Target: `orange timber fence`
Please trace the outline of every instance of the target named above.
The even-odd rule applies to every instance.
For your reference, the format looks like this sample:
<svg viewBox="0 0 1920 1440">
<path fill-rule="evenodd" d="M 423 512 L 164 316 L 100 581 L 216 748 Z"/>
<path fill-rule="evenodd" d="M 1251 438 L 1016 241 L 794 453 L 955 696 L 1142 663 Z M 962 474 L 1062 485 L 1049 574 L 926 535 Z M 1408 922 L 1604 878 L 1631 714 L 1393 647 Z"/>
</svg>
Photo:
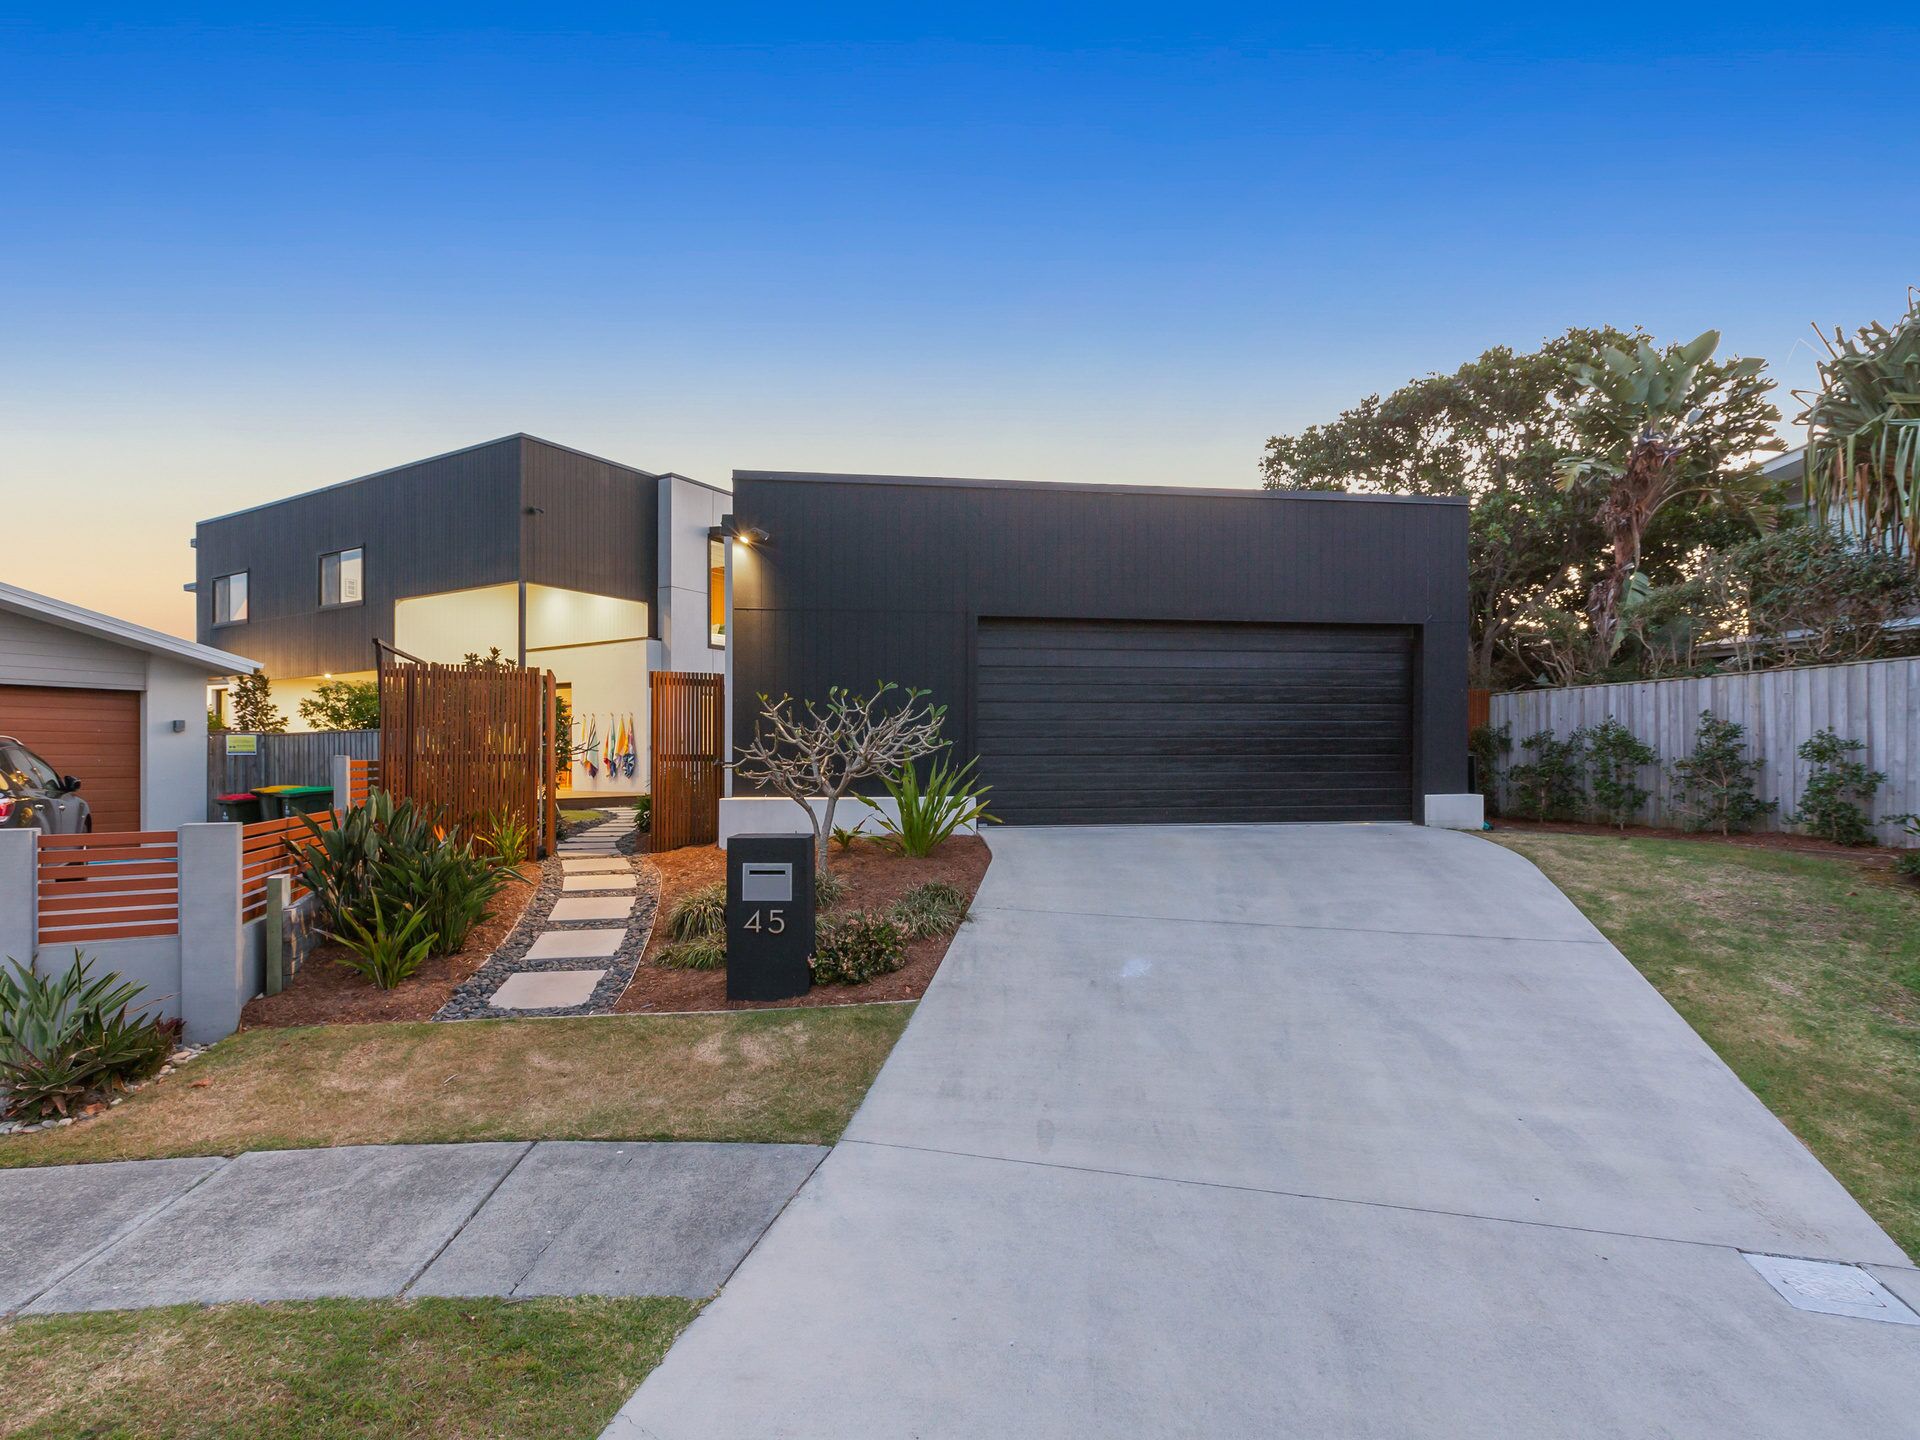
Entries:
<svg viewBox="0 0 1920 1440">
<path fill-rule="evenodd" d="M 500 814 L 520 816 L 550 854 L 557 817 L 557 798 L 552 781 L 557 692 L 552 672 L 511 666 L 453 666 L 417 661 L 383 646 L 379 678 L 381 724 L 379 786 L 398 799 L 409 799 L 448 822 L 478 828 Z"/>
<path fill-rule="evenodd" d="M 241 916 L 243 923 L 260 918 L 267 911 L 267 879 L 278 874 L 297 877 L 301 869 L 300 852 L 318 843 L 302 817 L 294 816 L 281 819 L 256 822 L 243 827 L 241 883 Z M 306 816 L 322 831 L 335 829 L 336 817 L 331 810 Z M 288 898 L 296 902 L 310 892 L 295 879 Z"/>
<path fill-rule="evenodd" d="M 175 935 L 179 927 L 179 874 L 177 834 L 169 831 L 40 836 L 38 840 L 37 889 L 38 939 L 42 946 Z"/>
<path fill-rule="evenodd" d="M 661 851 L 716 842 L 724 760 L 724 681 L 721 675 L 658 671 L 651 676 L 651 850 Z"/>
<path fill-rule="evenodd" d="M 352 759 L 348 761 L 348 800 L 353 807 L 365 804 L 372 789 L 378 786 L 380 766 L 378 760 Z"/>
</svg>

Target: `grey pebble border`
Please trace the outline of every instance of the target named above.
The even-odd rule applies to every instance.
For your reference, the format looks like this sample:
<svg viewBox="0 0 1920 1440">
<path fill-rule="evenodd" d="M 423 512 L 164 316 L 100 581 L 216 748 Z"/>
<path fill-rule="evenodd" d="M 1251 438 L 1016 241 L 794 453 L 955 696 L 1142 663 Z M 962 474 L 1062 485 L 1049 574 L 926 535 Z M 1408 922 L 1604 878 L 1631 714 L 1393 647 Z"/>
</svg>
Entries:
<svg viewBox="0 0 1920 1440">
<path fill-rule="evenodd" d="M 564 854 L 551 855 L 543 863 L 536 891 L 517 925 L 482 967 L 458 987 L 445 1006 L 432 1018 L 436 1021 L 587 1016 L 609 1013 L 636 971 L 651 934 L 661 892 L 661 873 L 648 859 L 636 853 L 637 831 L 628 831 L 617 843 L 618 853 L 627 859 L 637 879 L 633 912 L 626 921 L 553 922 L 548 918 L 560 898 L 581 898 L 581 891 L 562 893 Z M 608 970 L 583 1006 L 536 1009 L 496 1009 L 488 1002 L 512 974 L 600 969 Z M 623 922 L 627 931 L 616 953 L 608 957 L 576 957 L 530 960 L 523 958 L 539 936 L 547 932 L 610 928 Z"/>
</svg>

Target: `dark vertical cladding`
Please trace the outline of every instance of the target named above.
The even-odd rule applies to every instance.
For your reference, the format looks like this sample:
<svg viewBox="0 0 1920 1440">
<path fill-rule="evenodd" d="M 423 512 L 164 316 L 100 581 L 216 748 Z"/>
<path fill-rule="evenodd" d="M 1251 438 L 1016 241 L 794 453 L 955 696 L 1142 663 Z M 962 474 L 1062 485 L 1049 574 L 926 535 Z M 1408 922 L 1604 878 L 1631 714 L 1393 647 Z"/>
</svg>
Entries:
<svg viewBox="0 0 1920 1440">
<path fill-rule="evenodd" d="M 963 758 L 978 753 L 976 655 L 982 620 L 1201 622 L 1397 628 L 1405 636 L 1412 674 L 1409 813 L 1418 817 L 1420 795 L 1466 790 L 1467 510 L 1464 501 L 936 480 L 735 472 L 735 510 L 740 523 L 765 529 L 769 540 L 736 554 L 734 723 L 737 740 L 752 732 L 759 691 L 817 697 L 833 684 L 868 687 L 881 678 L 925 687 L 950 708 L 948 730 Z"/>
<path fill-rule="evenodd" d="M 647 601 L 652 615 L 657 572 L 658 484 L 650 474 L 519 434 L 201 523 L 197 532 L 197 633 L 201 640 L 259 659 L 271 677 L 365 670 L 374 664 L 372 641 L 393 639 L 395 601 L 410 597 L 527 581 Z M 364 604 L 326 609 L 319 607 L 319 557 L 355 546 L 364 548 Z M 239 571 L 249 573 L 249 621 L 219 627 L 212 624 L 213 579 Z"/>
<path fill-rule="evenodd" d="M 657 596 L 659 508 L 656 476 L 530 437 L 524 437 L 523 497 L 525 501 L 523 578 L 532 583 L 648 602 L 652 634 L 658 638 Z"/>
</svg>

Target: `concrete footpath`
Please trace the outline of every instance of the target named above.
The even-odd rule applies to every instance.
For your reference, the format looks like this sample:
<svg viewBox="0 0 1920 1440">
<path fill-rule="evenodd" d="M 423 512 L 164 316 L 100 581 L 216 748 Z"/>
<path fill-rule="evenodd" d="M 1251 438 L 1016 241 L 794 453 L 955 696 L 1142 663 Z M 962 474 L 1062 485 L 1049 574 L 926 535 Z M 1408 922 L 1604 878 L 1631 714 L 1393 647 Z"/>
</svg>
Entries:
<svg viewBox="0 0 1920 1440">
<path fill-rule="evenodd" d="M 1524 859 L 1478 837 L 1406 826 L 1002 830 L 976 909 L 845 1137 L 608 1430 L 613 1440 L 1123 1436 L 1687 1440 L 1920 1435 L 1920 1271 L 1559 891 Z"/>
<path fill-rule="evenodd" d="M 814 1146 L 688 1143 L 518 1142 L 248 1152 L 235 1158 L 141 1161 L 0 1171 L 0 1313 L 45 1313 L 218 1302 L 396 1296 L 676 1295 L 699 1299 L 715 1292 L 826 1152 Z"/>
</svg>

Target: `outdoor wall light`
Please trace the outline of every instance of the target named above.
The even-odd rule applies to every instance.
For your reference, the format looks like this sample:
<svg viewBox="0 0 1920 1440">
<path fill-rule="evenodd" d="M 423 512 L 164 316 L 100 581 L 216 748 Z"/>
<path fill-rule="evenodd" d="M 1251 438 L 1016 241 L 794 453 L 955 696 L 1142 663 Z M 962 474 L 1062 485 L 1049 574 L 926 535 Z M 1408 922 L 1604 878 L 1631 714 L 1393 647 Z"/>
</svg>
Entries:
<svg viewBox="0 0 1920 1440">
<path fill-rule="evenodd" d="M 757 526 L 739 526 L 732 513 L 723 514 L 720 525 L 710 528 L 709 537 L 715 539 L 729 539 L 747 546 L 768 541 L 770 537 L 768 530 Z"/>
</svg>

